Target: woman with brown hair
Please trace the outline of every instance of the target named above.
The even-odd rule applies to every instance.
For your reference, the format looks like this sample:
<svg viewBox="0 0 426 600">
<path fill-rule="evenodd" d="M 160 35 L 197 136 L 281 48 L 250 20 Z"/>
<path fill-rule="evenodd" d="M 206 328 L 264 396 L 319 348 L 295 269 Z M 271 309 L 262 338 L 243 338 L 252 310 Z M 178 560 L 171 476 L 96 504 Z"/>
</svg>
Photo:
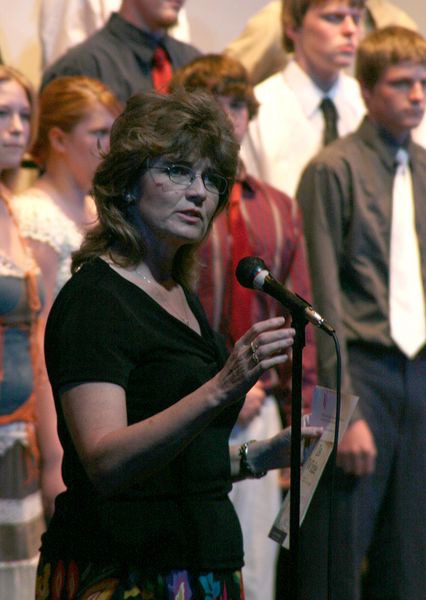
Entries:
<svg viewBox="0 0 426 600">
<path fill-rule="evenodd" d="M 262 471 L 289 463 L 289 430 L 281 431 L 274 438 L 228 448 L 229 433 L 238 414 L 244 394 L 264 371 L 285 361 L 295 331 L 285 328 L 282 316 L 258 323 L 242 336 L 227 359 L 225 349 L 211 329 L 192 288 L 195 251 L 209 231 L 214 217 L 225 207 L 236 171 L 238 147 L 226 116 L 209 95 L 159 95 L 150 93 L 133 96 L 112 129 L 110 150 L 95 173 L 93 191 L 99 217 L 99 224 L 87 233 L 83 245 L 73 258 L 73 276 L 60 291 L 49 316 L 46 332 L 46 362 L 56 402 L 60 438 L 64 451 L 63 473 L 67 491 L 57 499 L 55 514 L 43 539 L 37 599 L 54 598 L 48 590 L 72 589 L 71 597 L 94 598 L 101 593 L 119 599 L 134 597 L 168 598 L 243 598 L 240 570 L 242 563 L 242 541 L 238 519 L 227 495 L 234 479 L 258 475 Z"/>
<path fill-rule="evenodd" d="M 236 178 L 231 191 L 229 204 L 213 223 L 211 234 L 200 249 L 200 267 L 198 293 L 212 328 L 222 334 L 229 348 L 256 321 L 284 313 L 283 306 L 264 293 L 246 289 L 239 285 L 234 274 L 240 259 L 252 255 L 261 257 L 280 281 L 299 295 L 309 300 L 311 296 L 310 284 L 300 212 L 292 199 L 277 189 L 251 176 L 240 158 Z M 274 583 L 278 545 L 268 537 L 274 518 L 278 512 L 283 498 L 277 471 L 268 473 L 262 480 L 245 480 L 234 485 L 230 496 L 239 518 L 243 533 L 244 545 L 244 567 L 243 572 L 246 600 L 272 600 L 275 596 Z M 258 105 L 247 72 L 241 63 L 228 55 L 210 54 L 199 57 L 174 73 L 171 89 L 182 87 L 188 91 L 204 90 L 211 92 L 231 121 L 237 143 L 241 143 L 247 130 L 249 122 L 256 114 Z M 290 414 L 291 366 L 289 361 L 264 374 L 247 394 L 230 439 L 230 444 L 240 444 L 246 439 L 271 437 L 283 427 L 279 409 Z M 314 333 L 307 329 L 303 366 L 303 385 L 304 413 L 309 412 L 313 389 L 316 381 Z"/>
</svg>

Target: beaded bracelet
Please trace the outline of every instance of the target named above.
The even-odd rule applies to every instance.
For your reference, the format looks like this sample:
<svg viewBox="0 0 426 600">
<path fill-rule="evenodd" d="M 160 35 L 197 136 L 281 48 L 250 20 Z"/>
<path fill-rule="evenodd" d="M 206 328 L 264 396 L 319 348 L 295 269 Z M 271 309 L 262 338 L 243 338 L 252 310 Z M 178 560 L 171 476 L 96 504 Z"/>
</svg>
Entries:
<svg viewBox="0 0 426 600">
<path fill-rule="evenodd" d="M 263 477 L 267 474 L 267 470 L 258 472 L 254 470 L 248 461 L 248 446 L 257 440 L 251 440 L 242 444 L 239 449 L 240 465 L 240 475 L 246 478 L 253 478 L 258 479 Z"/>
</svg>

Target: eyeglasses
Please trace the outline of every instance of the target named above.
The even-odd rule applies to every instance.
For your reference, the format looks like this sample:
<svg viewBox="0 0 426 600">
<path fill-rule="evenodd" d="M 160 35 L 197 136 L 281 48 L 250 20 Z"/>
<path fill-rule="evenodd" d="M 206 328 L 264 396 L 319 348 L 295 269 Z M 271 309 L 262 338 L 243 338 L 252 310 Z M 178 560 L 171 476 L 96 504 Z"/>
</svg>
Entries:
<svg viewBox="0 0 426 600">
<path fill-rule="evenodd" d="M 176 185 L 184 189 L 188 188 L 194 182 L 198 175 L 190 166 L 179 164 L 170 163 L 165 165 L 151 166 L 148 160 L 148 169 L 152 174 L 153 180 L 157 183 L 158 175 L 167 175 L 168 179 Z M 199 174 L 202 180 L 205 188 L 209 192 L 221 195 L 225 193 L 228 187 L 228 183 L 227 179 L 213 170 L 208 169 Z M 157 172 L 157 179 L 153 176 Z"/>
</svg>

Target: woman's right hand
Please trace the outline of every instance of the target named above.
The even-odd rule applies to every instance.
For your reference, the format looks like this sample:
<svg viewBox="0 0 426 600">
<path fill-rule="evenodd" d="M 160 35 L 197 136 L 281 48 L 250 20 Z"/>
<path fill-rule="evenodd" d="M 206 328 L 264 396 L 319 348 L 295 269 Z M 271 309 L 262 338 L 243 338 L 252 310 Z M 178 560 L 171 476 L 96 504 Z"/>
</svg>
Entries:
<svg viewBox="0 0 426 600">
<path fill-rule="evenodd" d="M 289 359 L 289 350 L 293 344 L 295 333 L 294 329 L 285 327 L 285 317 L 275 317 L 255 324 L 237 341 L 232 352 L 223 368 L 216 377 L 219 386 L 229 402 L 233 402 L 246 394 L 264 372 L 271 368 L 284 363 Z"/>
</svg>

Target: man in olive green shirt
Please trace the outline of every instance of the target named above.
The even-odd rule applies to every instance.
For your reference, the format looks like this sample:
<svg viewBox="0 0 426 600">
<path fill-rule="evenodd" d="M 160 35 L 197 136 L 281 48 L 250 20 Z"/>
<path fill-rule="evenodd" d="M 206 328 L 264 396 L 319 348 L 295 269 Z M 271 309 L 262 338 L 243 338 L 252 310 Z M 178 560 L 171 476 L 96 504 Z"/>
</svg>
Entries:
<svg viewBox="0 0 426 600">
<path fill-rule="evenodd" d="M 328 543 L 333 554 L 331 577 L 333 600 L 359 600 L 360 571 L 363 558 L 368 556 L 364 598 L 370 600 L 422 600 L 426 593 L 426 470 L 425 465 L 426 443 L 426 316 L 425 301 L 426 279 L 426 150 L 412 140 L 411 132 L 423 117 L 426 105 L 426 40 L 417 33 L 402 27 L 392 26 L 373 32 L 363 40 L 358 51 L 356 71 L 367 109 L 367 116 L 355 132 L 328 145 L 309 164 L 302 175 L 297 195 L 302 208 L 313 288 L 314 305 L 335 328 L 339 338 L 343 370 L 343 390 L 359 396 L 358 412 L 339 443 L 333 520 L 334 536 L 330 543 L 327 534 L 327 504 L 323 477 L 304 524 L 301 554 L 306 562 L 304 588 L 311 587 L 302 600 L 327 597 L 319 592 L 322 573 L 315 572 L 323 563 Z M 333 345 L 327 336 L 318 336 L 319 382 L 327 387 L 335 387 L 336 360 Z"/>
</svg>

